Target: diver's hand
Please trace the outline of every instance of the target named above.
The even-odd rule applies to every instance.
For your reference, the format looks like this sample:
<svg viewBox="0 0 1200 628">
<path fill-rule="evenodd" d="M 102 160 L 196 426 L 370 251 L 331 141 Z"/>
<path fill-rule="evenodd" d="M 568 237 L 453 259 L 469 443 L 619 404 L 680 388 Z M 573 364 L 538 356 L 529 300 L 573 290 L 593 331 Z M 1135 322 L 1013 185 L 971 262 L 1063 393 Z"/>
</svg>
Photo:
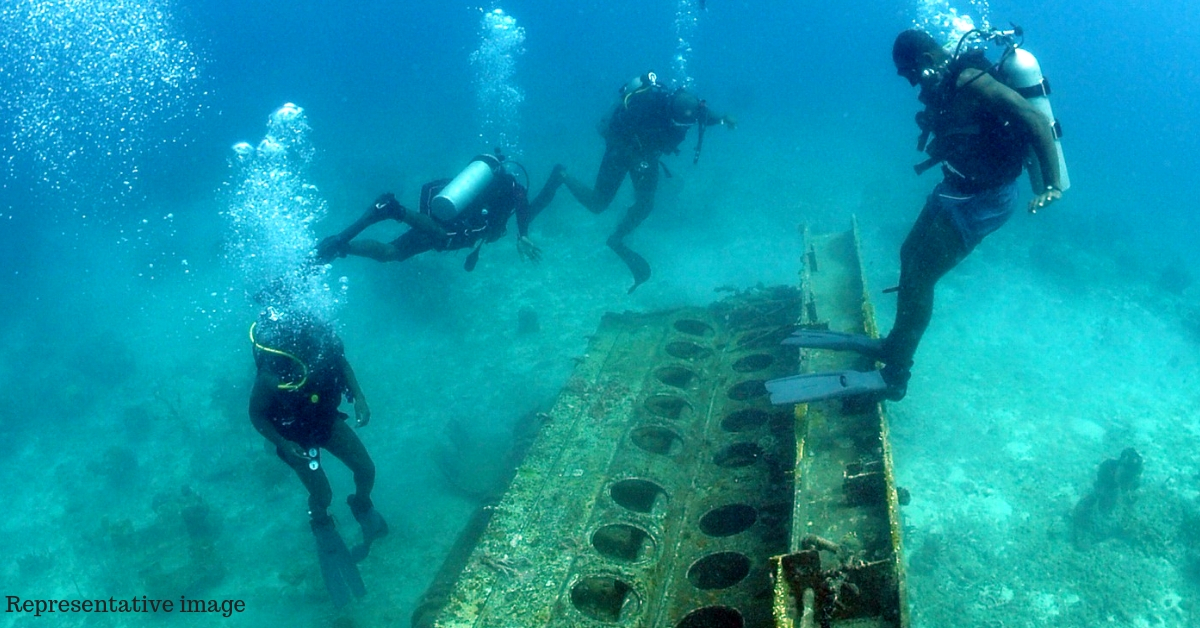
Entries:
<svg viewBox="0 0 1200 628">
<path fill-rule="evenodd" d="M 517 241 L 517 247 L 519 254 L 523 260 L 527 260 L 534 263 L 539 263 L 542 258 L 541 250 L 526 236 L 520 236 Z"/>
<path fill-rule="evenodd" d="M 359 428 L 364 427 L 369 423 L 371 415 L 370 409 L 366 401 L 359 396 L 354 403 L 354 407 L 356 419 L 356 424 Z"/>
<path fill-rule="evenodd" d="M 1048 206 L 1062 197 L 1062 191 L 1055 186 L 1048 186 L 1046 190 L 1030 201 L 1028 209 L 1029 213 L 1036 214 L 1039 210 Z"/>
<path fill-rule="evenodd" d="M 318 262 L 323 263 L 328 263 L 335 258 L 341 258 L 346 257 L 348 248 L 348 242 L 339 235 L 333 235 L 322 239 L 318 244 L 315 250 L 315 257 Z"/>
<path fill-rule="evenodd" d="M 721 124 L 732 130 L 736 129 L 737 125 L 737 119 L 730 115 L 726 115 L 721 119 Z"/>
<path fill-rule="evenodd" d="M 309 458 L 306 449 L 299 444 L 293 441 L 285 441 L 279 448 L 288 464 L 292 466 L 307 466 Z"/>
</svg>

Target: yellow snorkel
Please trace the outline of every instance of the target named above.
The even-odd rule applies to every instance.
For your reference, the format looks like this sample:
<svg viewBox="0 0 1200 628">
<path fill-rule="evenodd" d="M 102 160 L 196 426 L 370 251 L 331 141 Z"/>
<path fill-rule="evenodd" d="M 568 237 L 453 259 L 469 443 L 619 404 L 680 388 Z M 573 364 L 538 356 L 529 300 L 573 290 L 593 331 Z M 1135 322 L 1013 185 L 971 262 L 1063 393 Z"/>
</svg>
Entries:
<svg viewBox="0 0 1200 628">
<path fill-rule="evenodd" d="M 309 372 L 307 365 L 301 360 L 295 356 L 287 352 L 269 347 L 258 343 L 255 336 L 256 321 L 250 325 L 249 334 L 250 340 L 256 349 L 272 354 L 284 357 L 293 361 L 300 366 L 302 375 L 298 382 L 285 382 L 277 385 L 278 390 L 293 391 L 300 389 L 306 383 Z"/>
</svg>

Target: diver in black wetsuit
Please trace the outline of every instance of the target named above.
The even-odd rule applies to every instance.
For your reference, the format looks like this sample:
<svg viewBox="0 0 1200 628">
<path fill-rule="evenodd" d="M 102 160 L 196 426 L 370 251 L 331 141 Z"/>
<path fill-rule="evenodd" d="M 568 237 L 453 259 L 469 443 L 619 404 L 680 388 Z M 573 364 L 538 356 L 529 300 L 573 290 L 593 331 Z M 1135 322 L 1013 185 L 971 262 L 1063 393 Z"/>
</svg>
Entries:
<svg viewBox="0 0 1200 628">
<path fill-rule="evenodd" d="M 607 144 L 593 189 L 566 173 L 562 166 L 557 166 L 551 180 L 560 177 L 573 196 L 591 212 L 600 213 L 606 210 L 613 200 L 627 173 L 634 187 L 635 201 L 606 243 L 631 269 L 634 280 L 630 293 L 649 278 L 651 271 L 647 261 L 624 244 L 624 240 L 652 211 L 659 178 L 660 160 L 664 154 L 678 154 L 680 145 L 693 125 L 698 127 L 699 138 L 696 150 L 697 160 L 706 127 L 719 124 L 735 128 L 733 117 L 719 115 L 710 110 L 704 101 L 682 88 L 671 90 L 659 83 L 655 74 L 651 72 L 635 79 L 621 89 L 622 99 L 603 126 L 602 133 Z"/>
<path fill-rule="evenodd" d="M 250 328 L 257 373 L 249 405 L 249 417 L 255 429 L 274 445 L 277 455 L 292 468 L 308 491 L 310 526 L 317 541 L 322 570 L 336 607 L 347 603 L 352 593 L 360 597 L 365 590 L 354 564 L 366 557 L 372 543 L 388 533 L 388 525 L 374 507 L 371 496 L 375 480 L 375 466 L 362 442 L 346 423 L 347 415 L 338 411 L 343 395 L 353 402 L 358 428 L 368 425 L 371 411 L 345 354 L 343 345 L 329 325 L 298 313 L 268 308 Z M 336 530 L 334 521 L 328 512 L 333 496 L 320 453 L 322 448 L 335 456 L 353 472 L 355 492 L 346 499 L 362 530 L 363 543 L 350 551 Z"/>
<path fill-rule="evenodd" d="M 528 228 L 533 220 L 549 203 L 562 180 L 560 176 L 552 175 L 536 198 L 530 203 L 527 190 L 506 167 L 503 157 L 477 156 L 456 178 L 432 181 L 423 186 L 418 211 L 414 212 L 401 205 L 390 192 L 380 196 L 362 217 L 340 233 L 323 239 L 317 247 L 317 259 L 323 262 L 348 255 L 370 258 L 381 262 L 402 261 L 431 250 L 448 251 L 474 247 L 463 265 L 467 271 L 474 270 L 482 244 L 495 242 L 506 233 L 509 218 L 516 214 L 518 231 L 517 248 L 522 258 L 536 262 L 541 260 L 541 250 L 528 238 Z M 371 225 L 389 219 L 407 224 L 412 228 L 391 242 L 353 239 Z"/>
</svg>

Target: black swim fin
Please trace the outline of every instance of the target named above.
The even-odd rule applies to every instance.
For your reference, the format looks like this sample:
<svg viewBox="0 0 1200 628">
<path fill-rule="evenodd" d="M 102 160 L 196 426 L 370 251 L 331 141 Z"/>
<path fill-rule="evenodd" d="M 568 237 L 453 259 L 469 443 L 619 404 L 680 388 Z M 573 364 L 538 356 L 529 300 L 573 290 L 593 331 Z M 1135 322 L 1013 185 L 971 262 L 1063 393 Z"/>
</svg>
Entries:
<svg viewBox="0 0 1200 628">
<path fill-rule="evenodd" d="M 360 525 L 362 533 L 362 542 L 350 549 L 350 554 L 355 563 L 360 562 L 368 556 L 372 545 L 375 541 L 389 534 L 389 527 L 386 521 L 367 499 L 366 511 L 356 508 L 356 501 L 352 494 L 347 500 L 353 514 Z"/>
<path fill-rule="evenodd" d="M 335 608 L 340 608 L 349 603 L 352 597 L 363 597 L 366 593 L 365 586 L 356 564 L 346 544 L 336 529 L 333 518 L 326 516 L 324 518 L 311 520 L 311 527 L 316 541 L 319 563 L 326 586 Z"/>
<path fill-rule="evenodd" d="M 825 349 L 837 351 L 852 351 L 871 358 L 880 359 L 883 354 L 883 339 L 873 338 L 866 335 L 815 329 L 799 329 L 782 342 L 786 345 L 792 345 L 809 348 Z"/>
<path fill-rule="evenodd" d="M 464 264 L 464 271 L 470 272 L 474 270 L 477 264 L 482 244 L 482 240 L 478 243 L 473 251 L 466 257 Z"/>
<path fill-rule="evenodd" d="M 634 279 L 633 285 L 629 288 L 628 293 L 634 292 L 639 286 L 650 278 L 651 274 L 651 269 L 647 261 L 643 257 L 626 246 L 623 243 L 610 241 L 609 246 L 622 260 L 630 270 Z"/>
<path fill-rule="evenodd" d="M 765 385 L 770 395 L 770 401 L 774 404 L 801 403 L 863 395 L 873 395 L 888 396 L 888 386 L 883 377 L 882 372 L 877 370 L 864 372 L 848 370 L 791 376 L 767 381 Z"/>
</svg>

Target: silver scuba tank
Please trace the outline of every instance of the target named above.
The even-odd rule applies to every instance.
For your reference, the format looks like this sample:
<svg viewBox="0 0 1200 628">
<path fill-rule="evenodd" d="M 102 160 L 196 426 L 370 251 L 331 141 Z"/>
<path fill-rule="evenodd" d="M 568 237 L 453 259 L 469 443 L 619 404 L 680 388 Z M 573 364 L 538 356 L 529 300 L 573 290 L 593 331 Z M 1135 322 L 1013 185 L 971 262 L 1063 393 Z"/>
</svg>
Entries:
<svg viewBox="0 0 1200 628">
<path fill-rule="evenodd" d="M 477 156 L 430 201 L 430 214 L 441 221 L 451 221 L 464 209 L 473 203 L 490 186 L 501 166 L 500 160 L 495 156 L 483 154 Z"/>
<path fill-rule="evenodd" d="M 1060 187 L 1064 192 L 1071 186 L 1063 151 L 1061 139 L 1062 133 L 1060 124 L 1055 117 L 1048 97 L 1050 93 L 1049 83 L 1042 74 L 1039 63 L 1033 54 L 1022 48 L 1012 45 L 1005 54 L 1000 66 L 999 72 L 1005 83 L 1020 94 L 1049 121 L 1054 134 L 1060 175 Z M 1042 179 L 1040 168 L 1034 155 L 1026 164 L 1033 192 L 1039 194 L 1045 191 L 1045 183 Z"/>
</svg>

